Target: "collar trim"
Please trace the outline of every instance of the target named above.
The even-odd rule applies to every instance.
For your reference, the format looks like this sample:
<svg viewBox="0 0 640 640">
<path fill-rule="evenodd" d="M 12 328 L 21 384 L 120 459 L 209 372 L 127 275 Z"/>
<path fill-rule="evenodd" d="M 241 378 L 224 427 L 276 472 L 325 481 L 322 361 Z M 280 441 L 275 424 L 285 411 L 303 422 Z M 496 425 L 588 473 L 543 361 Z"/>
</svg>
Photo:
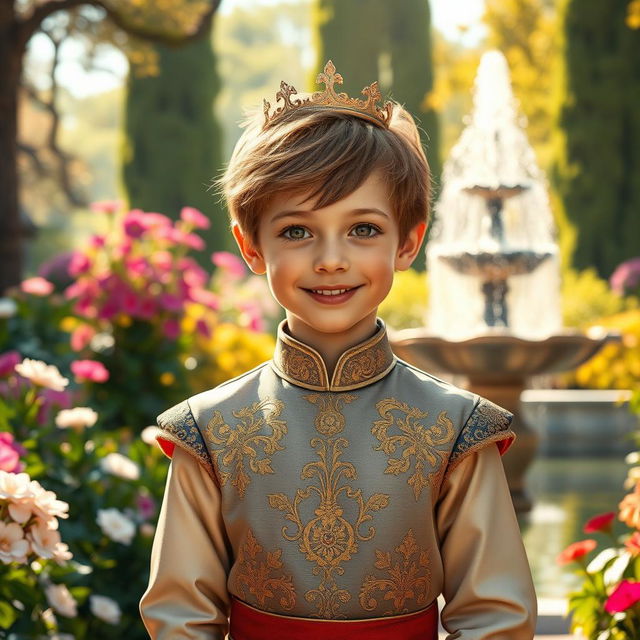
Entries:
<svg viewBox="0 0 640 640">
<path fill-rule="evenodd" d="M 382 320 L 377 319 L 377 332 L 369 339 L 347 350 L 340 356 L 330 381 L 324 361 L 316 350 L 290 336 L 286 330 L 286 320 L 282 321 L 278 327 L 277 340 L 273 361 L 273 366 L 277 374 L 292 384 L 316 391 L 347 391 L 370 385 L 387 375 L 395 365 L 397 360 L 390 347 L 385 326 Z"/>
</svg>

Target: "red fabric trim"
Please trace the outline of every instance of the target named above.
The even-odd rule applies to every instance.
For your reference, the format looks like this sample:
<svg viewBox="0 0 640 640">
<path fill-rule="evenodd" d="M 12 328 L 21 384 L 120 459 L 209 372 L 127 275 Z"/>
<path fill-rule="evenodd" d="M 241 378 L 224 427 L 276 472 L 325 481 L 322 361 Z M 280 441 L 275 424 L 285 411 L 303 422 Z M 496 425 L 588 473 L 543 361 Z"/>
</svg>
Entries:
<svg viewBox="0 0 640 640">
<path fill-rule="evenodd" d="M 438 640 L 438 612 L 436 603 L 416 613 L 390 617 L 343 621 L 337 620 L 323 620 L 291 617 L 263 612 L 232 597 L 231 601 L 229 637 L 235 640 L 314 640 L 389 640 L 393 639 L 412 640 Z"/>
<path fill-rule="evenodd" d="M 515 439 L 515 437 L 511 436 L 510 437 L 496 442 L 501 456 L 505 454 Z"/>
<path fill-rule="evenodd" d="M 176 444 L 159 436 L 157 436 L 156 439 L 160 447 L 163 452 L 167 457 L 172 458 L 175 448 Z"/>
</svg>

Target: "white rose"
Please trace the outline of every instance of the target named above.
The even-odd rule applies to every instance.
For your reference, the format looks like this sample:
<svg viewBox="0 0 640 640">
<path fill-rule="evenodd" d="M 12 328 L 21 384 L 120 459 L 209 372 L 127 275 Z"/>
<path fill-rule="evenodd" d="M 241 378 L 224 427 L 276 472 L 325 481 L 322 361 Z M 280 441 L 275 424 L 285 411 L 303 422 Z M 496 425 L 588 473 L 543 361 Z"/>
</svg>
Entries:
<svg viewBox="0 0 640 640">
<path fill-rule="evenodd" d="M 46 490 L 35 480 L 30 483 L 32 493 L 34 494 L 33 506 L 33 510 L 36 515 L 47 521 L 56 518 L 69 518 L 68 514 L 69 504 L 63 501 L 57 499 L 56 494 L 52 491 Z M 51 528 L 58 528 L 56 526 Z"/>
<path fill-rule="evenodd" d="M 29 500 L 34 497 L 30 476 L 26 473 L 10 473 L 0 469 L 0 499 L 9 499 L 13 501 Z"/>
<path fill-rule="evenodd" d="M 95 616 L 108 623 L 115 625 L 119 623 L 121 616 L 121 610 L 118 604 L 112 599 L 108 597 L 99 595 L 90 595 L 90 610 Z"/>
<path fill-rule="evenodd" d="M 38 518 L 35 523 L 29 529 L 26 536 L 30 542 L 33 552 L 42 558 L 53 559 L 57 547 L 61 542 L 60 534 L 57 530 L 48 526 L 48 523 Z"/>
<path fill-rule="evenodd" d="M 26 358 L 20 363 L 15 366 L 16 372 L 22 376 L 28 379 L 34 384 L 57 391 L 63 391 L 70 381 L 61 375 L 57 367 L 53 365 L 48 365 L 42 361 Z"/>
<path fill-rule="evenodd" d="M 29 551 L 29 542 L 25 539 L 23 529 L 19 524 L 0 521 L 0 559 L 4 564 L 8 564 L 12 562 L 18 562 L 22 563 L 26 562 L 26 557 Z"/>
<path fill-rule="evenodd" d="M 132 539 L 135 534 L 135 524 L 114 507 L 109 509 L 98 510 L 97 522 L 104 534 L 114 541 L 127 545 L 131 544 Z"/>
<path fill-rule="evenodd" d="M 97 422 L 98 415 L 93 409 L 86 407 L 74 407 L 76 408 L 61 410 L 57 415 L 55 421 L 57 426 L 62 429 L 71 428 L 78 430 L 93 426 Z"/>
<path fill-rule="evenodd" d="M 141 438 L 146 444 L 151 445 L 156 445 L 156 435 L 160 433 L 160 429 L 155 425 L 151 425 L 144 428 L 141 433 Z"/>
<path fill-rule="evenodd" d="M 49 603 L 54 610 L 66 617 L 77 617 L 77 603 L 67 588 L 64 584 L 50 584 L 45 589 L 45 594 Z"/>
<path fill-rule="evenodd" d="M 54 549 L 53 555 L 53 559 L 57 564 L 61 566 L 66 564 L 68 560 L 73 559 L 73 554 L 69 550 L 67 543 L 59 542 Z"/>
<path fill-rule="evenodd" d="M 101 461 L 100 466 L 104 472 L 129 480 L 137 480 L 140 476 L 140 470 L 138 465 L 131 459 L 119 453 L 108 453 Z"/>
</svg>

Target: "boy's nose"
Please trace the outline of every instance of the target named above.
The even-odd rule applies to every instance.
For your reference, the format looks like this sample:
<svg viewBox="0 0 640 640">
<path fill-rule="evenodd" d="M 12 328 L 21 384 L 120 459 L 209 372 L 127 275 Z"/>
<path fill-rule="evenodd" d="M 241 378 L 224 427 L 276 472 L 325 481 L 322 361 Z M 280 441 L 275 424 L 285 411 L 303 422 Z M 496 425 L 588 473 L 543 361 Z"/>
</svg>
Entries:
<svg viewBox="0 0 640 640">
<path fill-rule="evenodd" d="M 317 272 L 324 272 L 345 271 L 348 267 L 349 262 L 347 257 L 346 248 L 337 242 L 324 242 L 321 246 L 315 261 L 314 267 Z"/>
</svg>

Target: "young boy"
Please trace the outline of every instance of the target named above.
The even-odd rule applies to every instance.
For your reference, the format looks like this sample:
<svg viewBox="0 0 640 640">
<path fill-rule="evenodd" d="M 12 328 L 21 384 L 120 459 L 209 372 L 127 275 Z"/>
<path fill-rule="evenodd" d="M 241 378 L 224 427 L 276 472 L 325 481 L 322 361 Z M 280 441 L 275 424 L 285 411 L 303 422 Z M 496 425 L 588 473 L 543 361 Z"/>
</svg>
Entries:
<svg viewBox="0 0 640 640">
<path fill-rule="evenodd" d="M 377 83 L 364 89 L 365 101 L 334 92 L 341 80 L 330 61 L 318 78 L 327 88 L 303 99 L 283 82 L 274 111 L 266 101 L 263 121 L 250 124 L 237 145 L 223 180 L 235 238 L 252 272 L 266 275 L 273 295 L 286 311 L 286 320 L 280 325 L 273 360 L 180 404 L 159 416 L 159 444 L 172 461 L 152 553 L 150 582 L 139 607 L 150 638 L 161 640 L 180 638 L 250 640 L 433 640 L 437 638 L 437 596 L 444 594 L 441 620 L 451 640 L 531 640 L 534 627 L 536 597 L 499 456 L 513 440 L 509 413 L 486 400 L 452 386 L 397 359 L 391 351 L 384 326 L 375 313 L 392 285 L 394 270 L 408 270 L 424 239 L 429 207 L 429 169 L 414 122 L 400 105 L 388 102 L 380 108 Z"/>
</svg>

